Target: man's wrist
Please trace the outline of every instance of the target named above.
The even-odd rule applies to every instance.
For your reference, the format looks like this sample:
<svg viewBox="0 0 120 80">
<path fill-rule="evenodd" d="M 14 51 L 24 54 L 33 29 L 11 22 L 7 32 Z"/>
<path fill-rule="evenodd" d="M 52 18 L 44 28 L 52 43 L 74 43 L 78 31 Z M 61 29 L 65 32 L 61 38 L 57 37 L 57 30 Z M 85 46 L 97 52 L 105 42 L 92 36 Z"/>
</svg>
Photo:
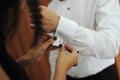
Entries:
<svg viewBox="0 0 120 80">
<path fill-rule="evenodd" d="M 60 16 L 57 16 L 56 20 L 54 26 L 55 24 L 55 26 L 52 32 L 54 32 L 55 34 L 58 24 L 59 24 Z"/>
</svg>

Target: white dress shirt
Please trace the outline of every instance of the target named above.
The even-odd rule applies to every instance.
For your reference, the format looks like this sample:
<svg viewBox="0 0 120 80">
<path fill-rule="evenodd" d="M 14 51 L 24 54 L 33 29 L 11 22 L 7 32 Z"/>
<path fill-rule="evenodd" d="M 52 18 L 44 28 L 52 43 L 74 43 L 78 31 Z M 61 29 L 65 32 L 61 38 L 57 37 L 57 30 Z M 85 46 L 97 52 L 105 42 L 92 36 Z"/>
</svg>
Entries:
<svg viewBox="0 0 120 80">
<path fill-rule="evenodd" d="M 72 45 L 79 51 L 79 55 L 78 64 L 77 66 L 70 69 L 67 74 L 73 77 L 76 77 L 81 78 L 96 74 L 109 66 L 115 63 L 115 61 L 114 59 L 118 53 L 119 49 L 119 45 L 120 41 L 119 37 L 120 33 L 120 10 L 118 0 L 65 0 L 61 1 L 57 0 L 52 0 L 48 7 L 60 16 L 60 20 L 57 27 L 55 34 L 57 37 L 57 41 L 53 44 L 56 45 L 63 44 L 63 42 L 66 42 Z M 52 77 L 53 75 L 55 70 L 56 58 L 58 55 L 58 51 L 60 50 L 54 50 L 56 51 L 51 51 L 49 59 L 51 67 Z"/>
</svg>

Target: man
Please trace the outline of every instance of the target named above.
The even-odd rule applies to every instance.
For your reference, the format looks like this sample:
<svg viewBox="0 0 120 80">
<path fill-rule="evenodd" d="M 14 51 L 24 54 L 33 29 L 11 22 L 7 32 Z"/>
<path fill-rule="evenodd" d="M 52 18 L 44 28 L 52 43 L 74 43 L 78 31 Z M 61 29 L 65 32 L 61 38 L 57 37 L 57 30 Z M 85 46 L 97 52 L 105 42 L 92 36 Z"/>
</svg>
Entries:
<svg viewBox="0 0 120 80">
<path fill-rule="evenodd" d="M 117 80 L 117 75 L 116 77 L 115 71 L 112 65 L 116 62 L 115 61 L 114 59 L 117 55 L 119 51 L 119 47 L 120 23 L 120 12 L 118 0 L 52 0 L 49 6 L 50 9 L 46 8 L 48 7 L 41 6 L 41 15 L 43 16 L 42 21 L 43 25 L 43 29 L 47 32 L 53 32 L 56 37 L 57 35 L 57 39 L 54 45 L 65 44 L 63 43 L 68 43 L 74 46 L 79 52 L 79 56 L 78 63 L 77 67 L 74 67 L 69 70 L 67 74 L 67 79 L 70 80 Z M 50 59 L 52 75 L 52 77 L 54 72 L 55 66 L 55 60 L 58 54 L 57 55 L 57 50 L 50 52 Z"/>
</svg>

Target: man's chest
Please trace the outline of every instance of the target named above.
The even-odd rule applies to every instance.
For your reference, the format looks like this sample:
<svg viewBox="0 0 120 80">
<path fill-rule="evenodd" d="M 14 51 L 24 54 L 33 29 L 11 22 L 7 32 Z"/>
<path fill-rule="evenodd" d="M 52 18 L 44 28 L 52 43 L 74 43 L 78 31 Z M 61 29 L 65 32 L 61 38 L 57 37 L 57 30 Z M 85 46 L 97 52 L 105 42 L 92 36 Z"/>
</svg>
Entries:
<svg viewBox="0 0 120 80">
<path fill-rule="evenodd" d="M 94 26 L 96 10 L 96 4 L 97 4 L 96 0 L 65 0 L 61 1 L 57 0 L 53 0 L 49 5 L 50 10 L 51 9 L 59 15 L 73 20 L 75 21 L 80 25 L 85 27 L 90 26 Z"/>
</svg>

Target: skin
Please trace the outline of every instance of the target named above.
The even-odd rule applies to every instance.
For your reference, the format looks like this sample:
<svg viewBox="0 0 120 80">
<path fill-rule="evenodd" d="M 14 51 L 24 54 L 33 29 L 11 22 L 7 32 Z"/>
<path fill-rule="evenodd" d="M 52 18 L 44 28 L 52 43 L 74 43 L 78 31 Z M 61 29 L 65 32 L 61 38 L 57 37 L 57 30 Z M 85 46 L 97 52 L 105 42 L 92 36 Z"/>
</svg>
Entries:
<svg viewBox="0 0 120 80">
<path fill-rule="evenodd" d="M 30 49 L 25 55 L 21 57 L 16 60 L 18 63 L 22 64 L 23 67 L 26 67 L 32 63 L 36 61 L 39 61 L 40 60 L 42 56 L 48 48 L 55 40 L 52 38 L 49 39 L 43 43 L 38 43 L 40 44 L 35 47 Z M 0 80 L 10 80 L 6 73 L 5 72 L 2 68 L 1 66 L 0 69 Z"/>
<path fill-rule="evenodd" d="M 68 70 L 72 67 L 78 63 L 78 54 L 75 49 L 76 48 L 74 48 L 71 46 L 67 44 L 66 43 L 65 47 L 60 48 L 60 52 L 57 58 L 56 63 L 56 67 L 55 71 L 54 78 L 53 80 L 66 80 L 66 75 Z M 68 53 L 66 53 L 66 50 L 70 52 Z"/>
<path fill-rule="evenodd" d="M 78 54 L 77 54 L 75 49 L 71 46 L 67 44 L 66 43 L 65 47 L 60 48 L 60 52 L 56 62 L 56 68 L 54 76 L 54 80 L 66 80 L 66 74 L 68 70 L 72 67 L 73 67 L 73 65 L 77 64 L 78 56 Z M 53 37 L 52 39 L 51 37 L 50 39 L 46 41 L 47 40 L 42 40 L 46 42 L 42 43 L 44 44 L 40 43 L 35 47 L 31 49 L 23 56 L 16 60 L 17 62 L 22 64 L 25 67 L 29 65 L 30 64 L 35 61 L 39 61 L 42 56 L 45 52 L 50 46 L 54 41 Z M 44 6 L 40 6 L 41 12 L 40 12 L 42 16 L 42 22 L 43 30 L 46 32 L 55 32 L 60 18 L 59 16 L 48 8 Z M 0 66 L 0 74 L 2 74 L 5 76 L 1 79 L 0 80 L 9 80 L 8 76 L 6 74 L 2 68 Z M 66 54 L 65 50 L 69 51 L 69 54 Z M 49 50 L 51 50 L 50 48 Z"/>
<path fill-rule="evenodd" d="M 40 6 L 41 12 L 40 13 L 42 16 L 42 26 L 44 31 L 47 32 L 55 32 L 57 26 L 60 18 L 59 16 L 48 8 L 44 6 Z M 49 14 L 48 15 L 48 13 L 49 13 Z"/>
<path fill-rule="evenodd" d="M 0 69 L 0 80 L 9 80 L 9 78 L 6 74 L 2 68 L 1 66 Z"/>
<path fill-rule="evenodd" d="M 37 45 L 36 47 L 32 48 L 23 56 L 17 59 L 17 62 L 22 64 L 24 67 L 28 66 L 32 63 L 36 61 L 39 61 L 45 52 L 49 50 L 48 49 L 50 46 L 55 40 L 52 38 L 49 39 L 43 43 L 42 42 Z"/>
<path fill-rule="evenodd" d="M 75 49 L 76 48 L 74 48 L 71 46 L 67 44 L 66 43 L 65 47 L 60 48 L 60 52 L 57 58 L 56 63 L 56 67 L 55 71 L 54 78 L 53 80 L 66 80 L 66 74 L 68 70 L 72 67 L 73 67 L 73 65 L 77 64 L 78 59 L 78 55 Z M 22 57 L 21 57 L 16 61 L 20 63 L 24 66 L 24 67 L 29 64 L 35 61 L 39 61 L 42 56 L 46 50 L 54 41 L 54 39 L 52 38 L 48 40 L 47 41 L 40 45 L 35 48 L 31 49 L 27 54 Z M 9 78 L 2 68 L 0 66 L 0 80 L 9 80 Z M 65 52 L 68 51 L 68 53 Z"/>
<path fill-rule="evenodd" d="M 73 65 L 77 64 L 78 56 L 78 54 L 77 54 L 75 49 L 71 46 L 67 44 L 66 43 L 65 48 L 63 46 L 60 50 L 60 53 L 57 59 L 56 63 L 56 67 L 54 76 L 54 80 L 66 80 L 66 74 L 68 70 L 72 67 L 73 67 Z M 55 13 L 47 7 L 43 6 L 40 6 L 41 11 L 40 12 L 41 16 L 42 14 L 42 26 L 44 30 L 44 31 L 49 33 L 50 32 L 55 32 L 57 28 L 58 22 L 59 24 L 60 17 Z M 69 51 L 69 54 L 66 54 L 65 50 Z"/>
</svg>

